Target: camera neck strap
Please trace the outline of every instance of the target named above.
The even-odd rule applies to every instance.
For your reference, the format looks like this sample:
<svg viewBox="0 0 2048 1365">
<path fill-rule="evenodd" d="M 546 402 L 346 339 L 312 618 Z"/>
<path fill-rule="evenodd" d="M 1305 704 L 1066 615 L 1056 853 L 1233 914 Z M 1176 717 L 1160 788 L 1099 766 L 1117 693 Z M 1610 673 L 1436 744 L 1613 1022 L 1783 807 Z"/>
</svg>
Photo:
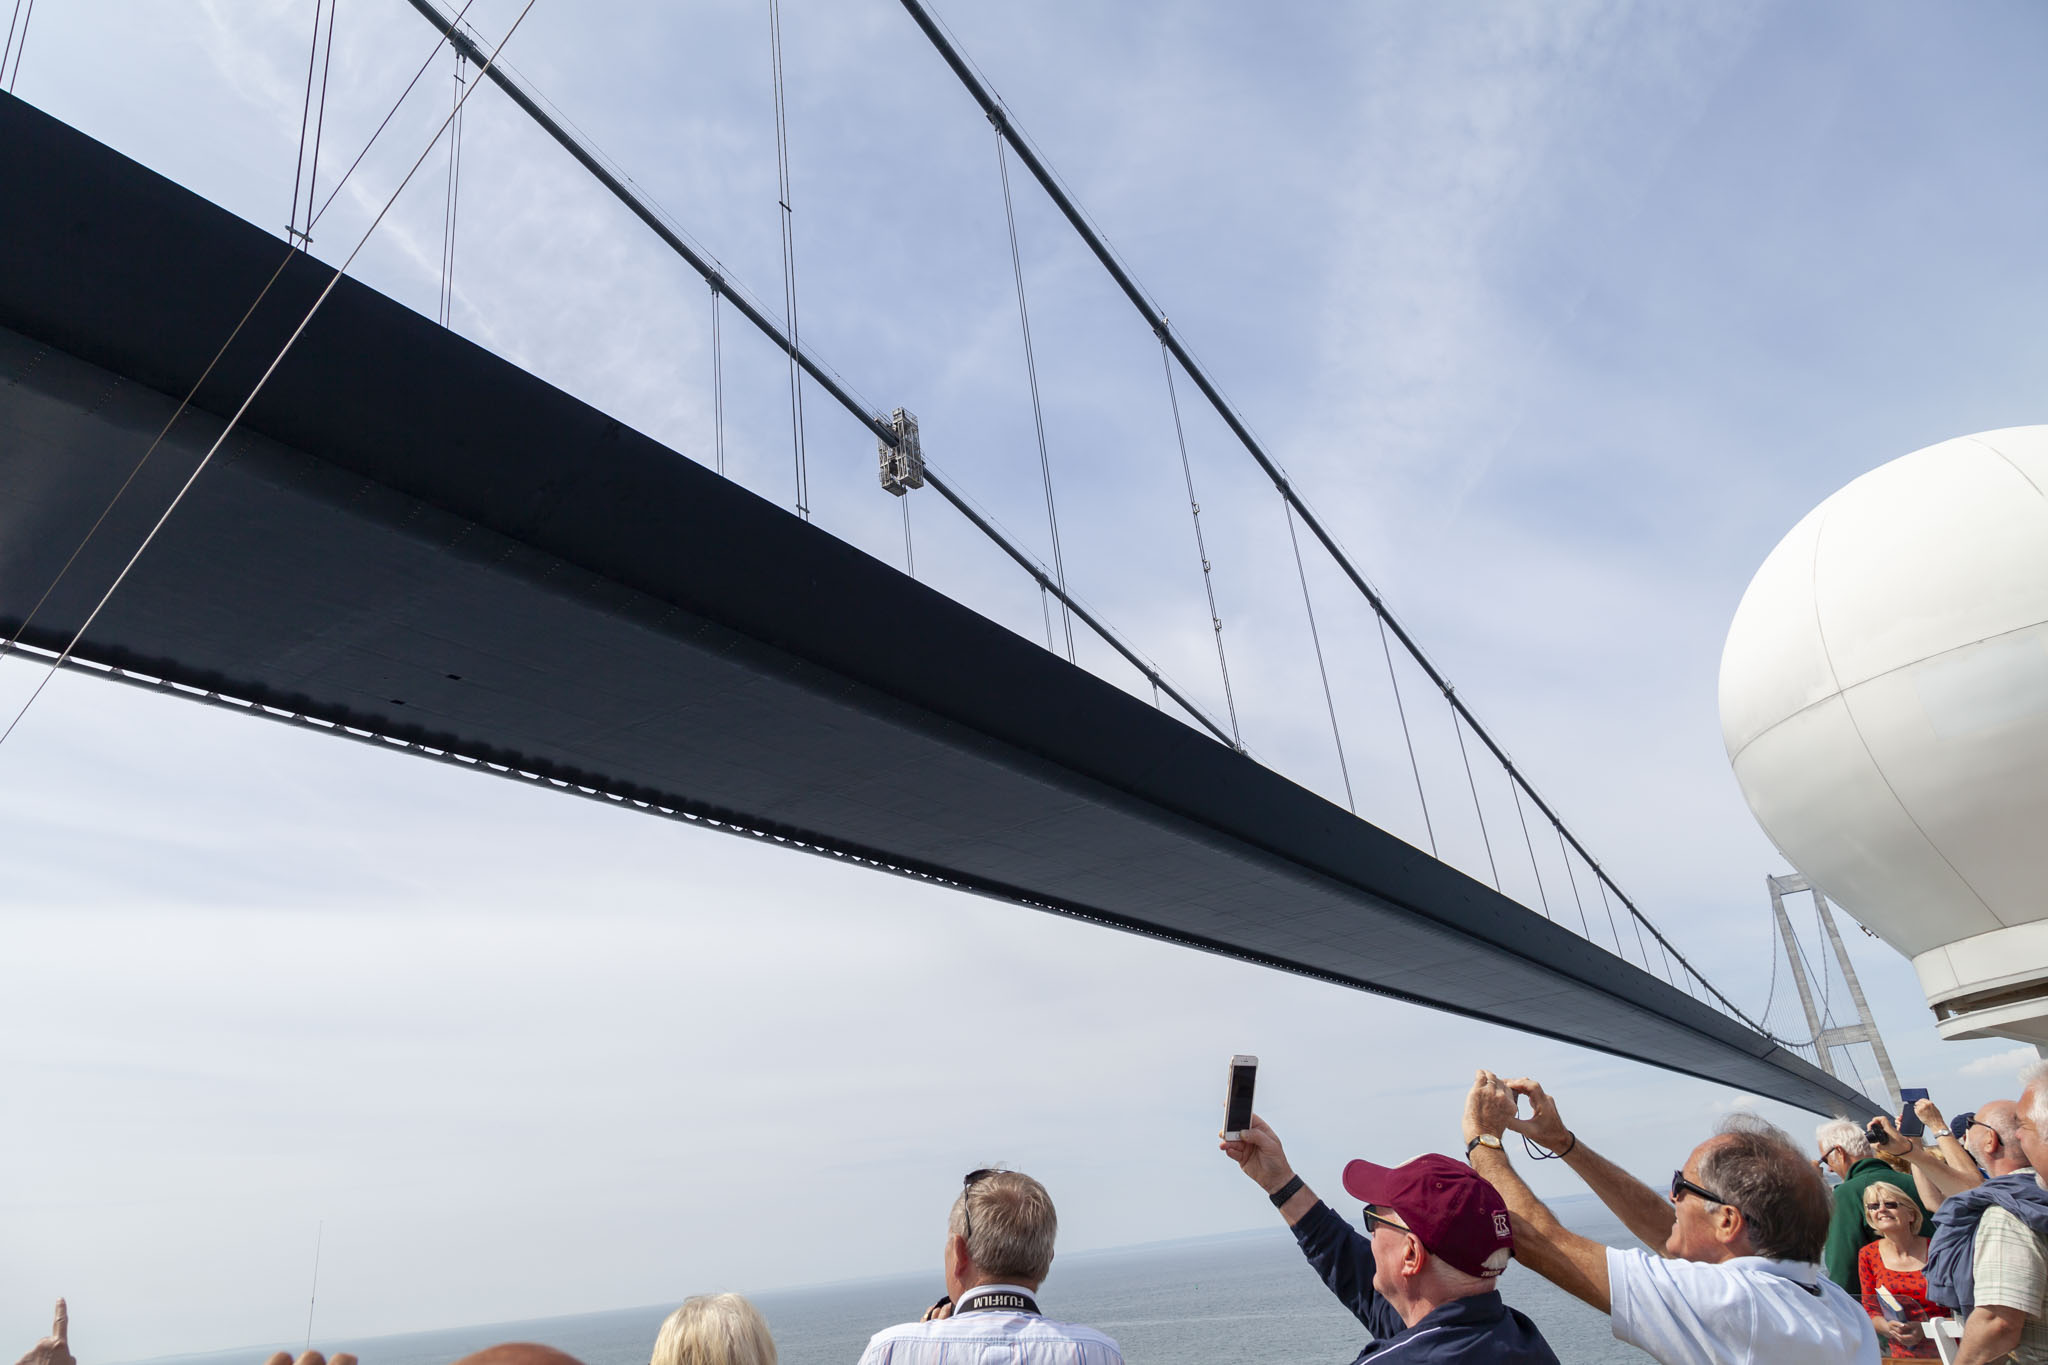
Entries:
<svg viewBox="0 0 2048 1365">
<path fill-rule="evenodd" d="M 953 1316 L 986 1311 L 1018 1312 L 1033 1315 L 1040 1315 L 1040 1311 L 1033 1296 L 1017 1287 L 1005 1286 L 986 1286 L 964 1291 L 954 1309 Z"/>
</svg>

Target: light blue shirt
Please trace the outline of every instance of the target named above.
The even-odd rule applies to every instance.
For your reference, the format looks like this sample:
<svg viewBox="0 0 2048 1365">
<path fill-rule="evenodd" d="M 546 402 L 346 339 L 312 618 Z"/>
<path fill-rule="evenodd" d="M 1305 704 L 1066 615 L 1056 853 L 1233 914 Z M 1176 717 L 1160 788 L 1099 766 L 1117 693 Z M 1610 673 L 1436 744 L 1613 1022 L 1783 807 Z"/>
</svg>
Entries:
<svg viewBox="0 0 2048 1365">
<path fill-rule="evenodd" d="M 860 1365 L 1124 1365 L 1115 1340 L 1089 1327 L 1051 1320 L 1036 1314 L 999 1310 L 970 1312 L 936 1321 L 898 1325 L 876 1333 L 861 1356 Z M 1036 1298 L 1035 1293 L 1017 1286 L 985 1285 L 977 1290 L 1009 1290 Z"/>
</svg>

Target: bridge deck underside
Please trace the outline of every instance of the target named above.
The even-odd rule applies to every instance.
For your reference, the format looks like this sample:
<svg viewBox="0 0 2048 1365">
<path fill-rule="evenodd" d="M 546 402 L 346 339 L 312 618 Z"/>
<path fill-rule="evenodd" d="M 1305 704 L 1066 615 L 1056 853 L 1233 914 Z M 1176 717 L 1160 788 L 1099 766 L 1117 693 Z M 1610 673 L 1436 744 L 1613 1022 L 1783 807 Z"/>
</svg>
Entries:
<svg viewBox="0 0 2048 1365">
<path fill-rule="evenodd" d="M 1868 1105 L 1849 1088 L 1676 989 L 365 287 L 344 280 L 86 637 L 82 658 L 787 836 L 1008 898 L 1545 1034 L 1828 1112 Z M 0 102 L 0 473 L 0 630 L 14 633 L 286 253 L 274 238 L 6 96 Z M 51 649 L 69 640 L 331 273 L 301 256 L 280 277 L 230 352 L 27 628 L 24 640 Z"/>
</svg>

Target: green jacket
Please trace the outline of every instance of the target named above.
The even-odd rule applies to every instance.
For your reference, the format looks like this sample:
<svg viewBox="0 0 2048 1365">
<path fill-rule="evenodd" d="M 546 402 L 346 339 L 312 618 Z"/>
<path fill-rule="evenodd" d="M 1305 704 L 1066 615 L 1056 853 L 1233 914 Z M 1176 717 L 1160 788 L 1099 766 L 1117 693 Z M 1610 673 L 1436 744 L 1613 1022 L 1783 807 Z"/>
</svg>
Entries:
<svg viewBox="0 0 2048 1365">
<path fill-rule="evenodd" d="M 1919 1201 L 1912 1176 L 1900 1174 L 1876 1157 L 1858 1160 L 1834 1191 L 1834 1206 L 1823 1255 L 1826 1274 L 1854 1297 L 1861 1294 L 1858 1258 L 1861 1247 L 1877 1237 L 1864 1219 L 1863 1196 L 1866 1186 L 1881 1178 L 1901 1187 L 1921 1210 L 1921 1232 L 1930 1232 L 1929 1213 Z"/>
</svg>

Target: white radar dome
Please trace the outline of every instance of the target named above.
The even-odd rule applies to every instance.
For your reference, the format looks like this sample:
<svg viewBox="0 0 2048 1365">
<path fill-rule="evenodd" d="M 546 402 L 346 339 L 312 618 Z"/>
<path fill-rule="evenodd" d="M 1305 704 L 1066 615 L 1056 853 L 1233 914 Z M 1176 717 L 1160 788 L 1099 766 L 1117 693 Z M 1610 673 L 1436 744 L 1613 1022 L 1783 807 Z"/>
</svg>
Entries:
<svg viewBox="0 0 2048 1365">
<path fill-rule="evenodd" d="M 1742 598 L 1724 648 L 1718 691 L 1724 742 L 1741 789 L 1762 828 L 1801 874 L 1911 960 L 1945 1037 L 2001 1036 L 2048 1043 L 2048 426 L 2029 426 L 1952 439 L 1896 459 L 1851 482 L 1801 520 L 1767 558 Z"/>
</svg>

